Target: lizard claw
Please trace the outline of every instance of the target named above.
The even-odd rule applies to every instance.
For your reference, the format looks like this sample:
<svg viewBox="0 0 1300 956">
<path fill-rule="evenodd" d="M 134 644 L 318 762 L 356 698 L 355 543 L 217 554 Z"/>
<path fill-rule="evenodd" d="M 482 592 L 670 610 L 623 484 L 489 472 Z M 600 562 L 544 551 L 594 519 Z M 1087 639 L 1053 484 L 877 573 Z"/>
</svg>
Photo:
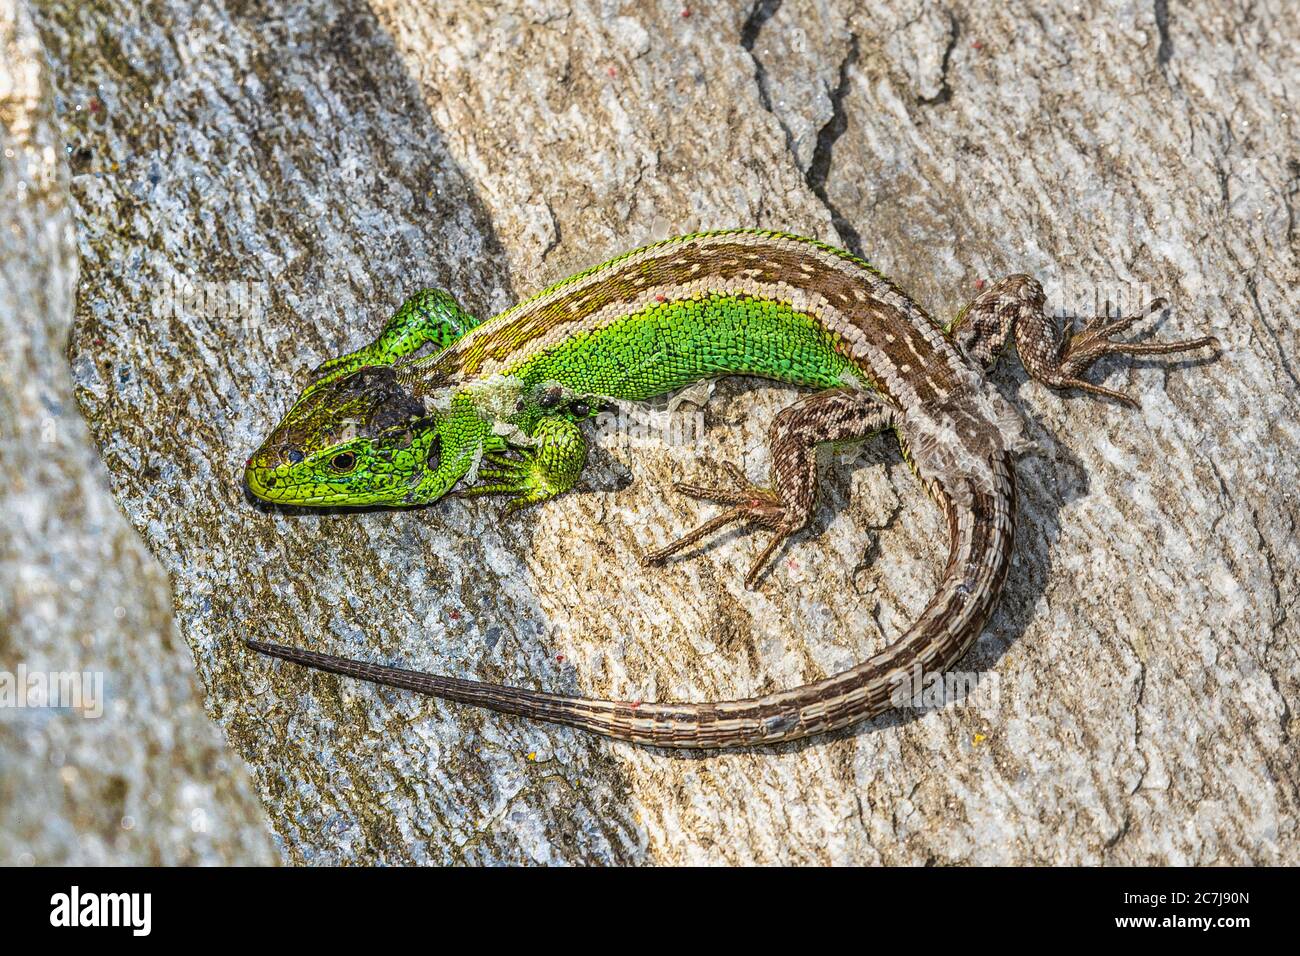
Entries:
<svg viewBox="0 0 1300 956">
<path fill-rule="evenodd" d="M 1130 342 L 1116 341 L 1111 337 L 1125 331 L 1141 320 L 1166 308 L 1167 300 L 1158 297 L 1145 309 L 1134 315 L 1115 319 L 1104 316 L 1093 318 L 1078 332 L 1066 336 L 1051 384 L 1058 388 L 1075 388 L 1114 399 L 1134 407 L 1138 404 L 1132 397 L 1122 392 L 1089 382 L 1080 376 L 1099 359 L 1109 355 L 1158 355 L 1188 352 L 1207 347 L 1218 349 L 1221 345 L 1215 336 L 1203 336 L 1191 339 L 1162 342 Z"/>
<path fill-rule="evenodd" d="M 510 498 L 501 511 L 499 517 L 504 520 L 509 518 L 525 507 L 551 497 L 541 491 L 532 464 L 527 457 L 515 458 L 499 453 L 490 453 L 484 456 L 475 484 L 455 492 L 460 497 L 476 497 L 488 495 L 504 495 Z"/>
<path fill-rule="evenodd" d="M 731 505 L 729 509 L 662 547 L 646 553 L 641 562 L 647 566 L 661 563 L 669 557 L 689 547 L 715 531 L 736 523 L 757 525 L 773 532 L 772 537 L 751 566 L 745 578 L 745 587 L 752 591 L 772 556 L 785 540 L 802 526 L 789 520 L 786 509 L 774 492 L 753 486 L 734 465 L 728 463 L 723 466 L 732 479 L 733 487 L 711 487 L 682 482 L 675 485 L 677 491 L 689 497 Z"/>
<path fill-rule="evenodd" d="M 536 441 L 528 447 L 513 447 L 513 455 L 497 450 L 486 453 L 481 461 L 475 483 L 459 493 L 466 498 L 499 493 L 511 497 L 499 516 L 504 520 L 525 507 L 552 499 L 573 487 L 585 461 L 586 448 L 577 425 L 569 421 L 559 418 L 544 420 L 535 429 L 532 437 Z"/>
</svg>

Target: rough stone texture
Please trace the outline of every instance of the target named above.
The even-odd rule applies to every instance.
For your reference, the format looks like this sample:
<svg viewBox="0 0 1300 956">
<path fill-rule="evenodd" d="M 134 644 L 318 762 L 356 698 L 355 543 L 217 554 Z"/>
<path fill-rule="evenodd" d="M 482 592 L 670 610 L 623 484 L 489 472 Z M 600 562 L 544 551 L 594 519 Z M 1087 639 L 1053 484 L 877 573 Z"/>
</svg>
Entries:
<svg viewBox="0 0 1300 956">
<path fill-rule="evenodd" d="M 1296 570 L 1296 141 L 1285 82 L 1296 75 L 1297 26 L 1282 4 L 1057 8 L 919 4 L 867 14 L 848 1 L 685 7 L 678 3 L 349 3 L 40 6 L 71 154 L 82 276 L 69 352 L 78 395 L 122 506 L 172 579 L 180 633 L 189 641 L 211 711 L 252 770 L 290 861 L 1298 863 Z M 374 336 L 388 311 L 420 285 L 443 285 L 484 315 L 566 273 L 647 240 L 697 228 L 758 224 L 816 235 L 860 249 L 940 313 L 952 313 L 985 276 L 1033 271 L 1065 313 L 1162 292 L 1175 302 L 1158 335 L 1219 334 L 1228 354 L 1216 364 L 1105 363 L 1097 372 L 1142 397 L 1142 411 L 1047 392 L 1010 366 L 999 377 L 1027 414 L 1040 451 L 1021 462 L 1020 551 L 999 610 L 965 666 L 985 673 L 980 692 L 940 709 L 889 715 L 829 739 L 753 752 L 680 757 L 268 664 L 239 647 L 246 634 L 454 674 L 626 699 L 735 697 L 814 679 L 860 659 L 898 634 L 934 587 L 942 556 L 939 518 L 886 441 L 829 474 L 823 512 L 756 594 L 740 582 L 756 541 L 742 534 L 668 569 L 641 571 L 640 551 L 695 523 L 705 509 L 666 493 L 670 481 L 728 459 L 763 477 L 765 425 L 793 392 L 757 382 L 724 382 L 706 406 L 679 405 L 677 441 L 610 436 L 585 493 L 568 496 L 503 529 L 488 503 L 455 501 L 415 512 L 283 513 L 252 506 L 239 489 L 240 466 L 318 361 Z"/>
<path fill-rule="evenodd" d="M 0 343 L 0 600 L 0 674 L 6 705 L 0 708 L 0 864 L 172 864 L 274 862 L 274 842 L 242 761 L 231 755 L 221 734 L 204 713 L 190 653 L 176 635 L 167 580 L 115 504 L 75 399 L 64 348 L 72 318 L 77 278 L 76 237 L 47 75 L 37 33 L 24 7 L 0 0 Z M 91 673 L 79 708 L 16 707 L 18 679 L 46 673 Z"/>
</svg>

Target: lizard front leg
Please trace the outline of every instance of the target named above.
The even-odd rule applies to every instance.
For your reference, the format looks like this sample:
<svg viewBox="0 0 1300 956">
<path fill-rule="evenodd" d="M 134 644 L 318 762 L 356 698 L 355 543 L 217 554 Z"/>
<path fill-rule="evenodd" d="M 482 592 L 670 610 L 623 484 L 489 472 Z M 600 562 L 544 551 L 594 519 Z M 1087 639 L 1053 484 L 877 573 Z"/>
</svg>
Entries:
<svg viewBox="0 0 1300 956">
<path fill-rule="evenodd" d="M 1000 279 L 968 304 L 953 322 L 949 333 L 976 361 L 989 369 L 1013 338 L 1023 366 L 1031 377 L 1055 389 L 1076 388 L 1136 406 L 1135 400 L 1122 392 L 1087 381 L 1081 377 L 1098 359 L 1108 355 L 1156 355 L 1186 353 L 1204 348 L 1218 348 L 1218 341 L 1213 335 L 1168 342 L 1123 342 L 1111 338 L 1165 307 L 1165 301 L 1159 298 L 1138 315 L 1120 318 L 1096 317 L 1087 322 L 1081 330 L 1058 332 L 1055 322 L 1044 312 L 1045 296 L 1040 282 L 1027 275 L 1019 274 Z"/>
<path fill-rule="evenodd" d="M 479 324 L 479 320 L 464 310 L 450 293 L 439 289 L 423 289 L 410 296 L 391 317 L 378 337 L 372 342 L 354 351 L 324 362 L 312 372 L 312 383 L 303 393 L 303 398 L 322 385 L 368 366 L 388 366 L 430 344 L 439 351 L 449 346 L 462 335 Z"/>
<path fill-rule="evenodd" d="M 456 493 L 468 497 L 492 494 L 501 494 L 511 496 L 501 515 L 507 516 L 525 507 L 543 502 L 570 490 L 576 483 L 586 461 L 587 445 L 578 425 L 567 418 L 547 417 L 540 420 L 531 433 L 532 445 L 513 447 L 514 456 L 499 452 L 492 452 L 485 455 L 477 476 L 479 482 Z"/>
<path fill-rule="evenodd" d="M 645 555 L 643 564 L 658 563 L 720 529 L 735 523 L 755 524 L 772 532 L 772 537 L 751 566 L 744 583 L 752 590 L 771 557 L 789 537 L 806 526 L 814 512 L 817 487 L 816 448 L 819 444 L 865 438 L 891 425 L 894 412 L 867 393 L 846 389 L 834 389 L 811 395 L 782 410 L 774 419 L 769 431 L 771 489 L 759 488 L 749 483 L 734 465 L 724 465 L 732 481 L 727 487 L 709 487 L 679 482 L 675 490 L 690 497 L 732 506 L 726 511 L 669 544 Z"/>
</svg>

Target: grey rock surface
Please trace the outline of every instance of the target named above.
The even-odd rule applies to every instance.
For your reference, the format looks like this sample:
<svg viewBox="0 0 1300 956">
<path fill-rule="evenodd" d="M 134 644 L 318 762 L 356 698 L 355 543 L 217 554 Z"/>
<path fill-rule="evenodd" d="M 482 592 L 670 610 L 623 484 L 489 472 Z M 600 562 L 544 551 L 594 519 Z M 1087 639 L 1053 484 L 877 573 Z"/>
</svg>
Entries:
<svg viewBox="0 0 1300 956">
<path fill-rule="evenodd" d="M 448 862 L 1297 863 L 1297 566 L 1296 137 L 1291 105 L 1300 30 L 1281 4 L 1106 8 L 915 4 L 868 12 L 844 1 L 707 5 L 528 2 L 152 5 L 101 2 L 37 7 L 69 156 L 81 275 L 68 353 L 77 395 L 120 505 L 172 581 L 178 632 L 189 644 L 211 715 L 246 762 L 289 861 Z M 1096 373 L 1141 397 L 1141 411 L 1045 391 L 1009 363 L 997 376 L 1025 412 L 1039 450 L 1021 461 L 1020 550 L 998 612 L 964 666 L 982 674 L 979 692 L 942 708 L 890 714 L 832 738 L 767 750 L 682 758 L 270 664 L 241 649 L 248 635 L 446 673 L 621 699 L 734 697 L 813 680 L 861 659 L 899 634 L 935 585 L 943 550 L 939 517 L 883 439 L 828 472 L 823 511 L 757 593 L 742 589 L 753 538 L 734 535 L 692 560 L 644 572 L 637 559 L 703 513 L 667 491 L 671 481 L 731 460 L 762 479 L 766 423 L 794 392 L 759 382 L 723 382 L 706 405 L 682 402 L 669 435 L 609 434 L 588 486 L 502 529 L 490 504 L 455 501 L 415 512 L 285 513 L 254 507 L 239 488 L 240 466 L 319 361 L 366 341 L 411 290 L 439 284 L 485 316 L 564 274 L 656 237 L 732 224 L 778 227 L 843 243 L 868 256 L 938 314 L 952 314 L 987 277 L 1024 270 L 1042 278 L 1059 312 L 1082 314 L 1164 293 L 1174 302 L 1156 335 L 1218 334 L 1227 353 L 1218 363 L 1105 363 Z"/>
<path fill-rule="evenodd" d="M 64 348 L 73 317 L 77 281 L 76 233 L 46 65 L 36 30 L 24 6 L 0 0 L 0 302 L 0 620 L 0 864 L 185 864 L 274 862 L 279 855 L 245 767 L 205 713 L 190 653 L 176 631 L 167 579 L 114 502 L 105 472 L 77 406 Z"/>
</svg>

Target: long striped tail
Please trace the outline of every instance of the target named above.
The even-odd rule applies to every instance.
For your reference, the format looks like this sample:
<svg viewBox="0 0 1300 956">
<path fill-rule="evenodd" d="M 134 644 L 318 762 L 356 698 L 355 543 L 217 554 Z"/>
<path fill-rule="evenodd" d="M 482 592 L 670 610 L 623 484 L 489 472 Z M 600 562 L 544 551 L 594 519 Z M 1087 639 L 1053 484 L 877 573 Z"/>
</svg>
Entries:
<svg viewBox="0 0 1300 956">
<path fill-rule="evenodd" d="M 619 702 L 579 698 L 401 669 L 250 639 L 245 642 L 252 650 L 316 669 L 510 714 L 569 726 L 642 745 L 676 748 L 717 748 L 761 745 L 796 739 L 835 730 L 882 713 L 914 693 L 914 675 L 945 671 L 962 657 L 985 626 L 1011 562 L 1015 492 L 1009 457 L 993 462 L 993 487 L 955 497 L 932 485 L 949 527 L 950 551 L 943 581 L 919 618 L 897 642 L 857 666 L 824 680 L 760 697 L 709 703 Z"/>
</svg>

